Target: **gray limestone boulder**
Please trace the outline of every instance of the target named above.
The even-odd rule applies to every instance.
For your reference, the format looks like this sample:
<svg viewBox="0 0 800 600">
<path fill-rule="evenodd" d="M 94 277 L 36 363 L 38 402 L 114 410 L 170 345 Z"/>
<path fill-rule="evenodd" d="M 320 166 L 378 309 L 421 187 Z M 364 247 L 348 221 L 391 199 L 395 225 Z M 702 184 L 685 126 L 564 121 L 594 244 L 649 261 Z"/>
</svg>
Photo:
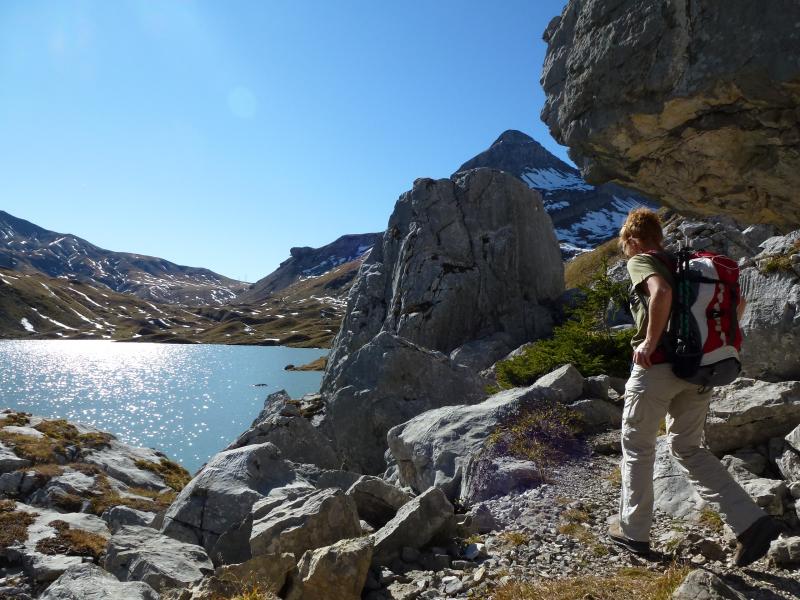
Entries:
<svg viewBox="0 0 800 600">
<path fill-rule="evenodd" d="M 451 525 L 454 512 L 453 506 L 439 488 L 431 487 L 403 506 L 391 521 L 372 535 L 374 543 L 373 563 L 384 565 L 399 556 L 403 547 L 420 548 L 426 544 L 444 528 Z"/>
<path fill-rule="evenodd" d="M 468 495 L 464 486 L 463 477 L 469 465 L 484 446 L 487 439 L 500 425 L 517 414 L 545 402 L 560 401 L 561 395 L 554 390 L 533 385 L 528 387 L 505 390 L 494 395 L 479 404 L 443 407 L 423 413 L 391 429 L 387 437 L 390 453 L 399 470 L 400 483 L 420 493 L 432 486 L 442 489 L 448 499 L 455 501 L 460 498 L 464 502 Z"/>
<path fill-rule="evenodd" d="M 250 540 L 251 553 L 254 557 L 260 555 L 290 553 L 297 557 L 302 556 L 304 552 L 332 544 L 342 539 L 360 536 L 362 532 L 355 502 L 339 488 L 328 488 L 310 493 L 288 502 L 273 506 L 261 517 L 254 511 Z"/>
<path fill-rule="evenodd" d="M 381 478 L 370 476 L 363 476 L 358 480 L 346 492 L 355 502 L 360 519 L 367 521 L 372 527 L 381 527 L 394 517 L 398 510 L 412 498 L 408 493 L 397 487 L 386 482 Z"/>
<path fill-rule="evenodd" d="M 570 0 L 560 16 L 553 19 L 543 34 L 548 47 L 541 79 L 547 100 L 540 116 L 558 142 L 567 146 L 589 184 L 612 182 L 631 187 L 680 211 L 705 214 L 726 213 L 747 222 L 774 223 L 781 227 L 800 223 L 800 203 L 795 192 L 800 186 L 800 156 L 797 135 L 800 67 L 795 58 L 800 52 L 800 6 L 793 0 L 776 0 L 767 12 L 757 3 L 712 0 L 699 3 L 655 0 L 622 0 L 614 2 Z"/>
<path fill-rule="evenodd" d="M 189 600 L 218 600 L 222 598 L 242 597 L 242 593 L 248 593 L 256 588 L 263 593 L 270 592 L 275 594 L 283 589 L 289 576 L 296 568 L 296 560 L 293 554 L 282 554 L 280 555 L 267 555 L 255 557 L 238 564 L 223 565 L 217 568 L 212 576 L 205 578 L 196 586 L 192 590 Z M 265 596 L 263 598 L 272 598 L 276 596 Z M 184 594 L 180 598 L 185 599 Z"/>
<path fill-rule="evenodd" d="M 508 353 L 508 348 L 513 346 L 513 340 L 510 335 L 504 332 L 500 332 L 487 337 L 467 342 L 450 352 L 450 359 L 455 363 L 463 365 L 475 371 L 482 371 L 503 357 Z"/>
<path fill-rule="evenodd" d="M 213 565 L 204 549 L 198 545 L 181 542 L 160 533 L 153 528 L 130 525 L 122 528 L 109 539 L 103 567 L 123 581 L 143 581 L 157 591 L 162 592 L 169 589 L 189 587 L 214 571 Z"/>
<path fill-rule="evenodd" d="M 788 445 L 796 451 L 800 452 L 800 426 L 798 426 L 785 436 L 785 439 Z"/>
<path fill-rule="evenodd" d="M 620 427 L 622 422 L 622 408 L 607 401 L 595 398 L 580 400 L 569 405 L 569 408 L 579 414 L 581 418 L 581 423 L 583 431 L 587 433 L 594 433 Z"/>
<path fill-rule="evenodd" d="M 784 568 L 796 568 L 800 563 L 800 537 L 796 536 L 792 537 L 780 537 L 772 542 L 768 553 L 768 557 L 776 566 Z"/>
<path fill-rule="evenodd" d="M 381 243 L 376 244 L 353 283 L 340 332 L 334 340 L 322 386 L 323 393 L 334 391 L 333 380 L 341 377 L 342 361 L 384 329 L 423 347 L 448 354 L 464 344 L 503 332 L 509 335 L 507 352 L 527 341 L 548 334 L 552 327 L 551 310 L 546 306 L 563 292 L 563 266 L 551 219 L 543 207 L 540 195 L 511 174 L 489 169 L 473 169 L 442 180 L 420 179 L 397 201 Z"/>
<path fill-rule="evenodd" d="M 321 427 L 326 436 L 332 440 L 346 468 L 369 474 L 382 473 L 386 468 L 384 454 L 387 448 L 386 435 L 390 428 L 428 410 L 446 405 L 478 402 L 485 397 L 484 384 L 473 371 L 462 365 L 455 364 L 446 355 L 423 348 L 395 335 L 384 331 L 362 347 L 342 360 L 342 369 L 331 383 L 334 392 L 327 399 L 325 420 Z"/>
<path fill-rule="evenodd" d="M 279 449 L 283 457 L 294 462 L 312 464 L 324 469 L 334 469 L 340 464 L 332 445 L 309 420 L 301 416 L 297 407 L 287 403 L 288 396 L 277 396 L 286 392 L 278 392 L 267 398 L 264 409 L 252 426 L 224 450 L 230 450 L 253 444 L 272 443 Z"/>
<path fill-rule="evenodd" d="M 225 554 L 225 548 L 214 548 L 220 536 L 237 528 L 249 518 L 253 505 L 275 488 L 292 484 L 308 484 L 297 472 L 294 464 L 282 458 L 278 449 L 272 443 L 263 443 L 217 453 L 179 494 L 166 512 L 161 532 L 178 540 L 203 546 L 215 559 L 220 553 Z"/>
<path fill-rule="evenodd" d="M 166 484 L 161 476 L 150 470 L 139 468 L 135 462 L 141 460 L 151 463 L 160 464 L 165 455 L 158 451 L 148 448 L 137 447 L 126 444 L 116 439 L 111 439 L 106 447 L 85 452 L 81 459 L 85 462 L 95 465 L 112 477 L 128 485 L 158 491 L 166 491 L 170 489 Z"/>
<path fill-rule="evenodd" d="M 101 518 L 106 521 L 111 531 L 115 533 L 124 526 L 128 525 L 145 526 L 150 526 L 153 522 L 155 517 L 155 513 L 138 510 L 122 505 L 112 507 L 102 513 Z"/>
<path fill-rule="evenodd" d="M 562 402 L 567 403 L 573 402 L 582 396 L 584 387 L 584 378 L 576 368 L 571 364 L 567 364 L 539 378 L 534 384 L 540 387 L 548 387 L 555 390 L 560 394 Z"/>
<path fill-rule="evenodd" d="M 48 480 L 44 486 L 38 489 L 27 499 L 30 503 L 50 508 L 59 508 L 64 506 L 63 502 L 64 498 L 69 496 L 88 497 L 92 495 L 92 490 L 95 485 L 95 477 L 65 467 L 64 473 Z"/>
<path fill-rule="evenodd" d="M 331 545 L 305 552 L 297 565 L 298 573 L 286 597 L 289 600 L 360 600 L 372 559 L 373 543 L 371 536 L 341 540 Z"/>
<path fill-rule="evenodd" d="M 143 582 L 120 582 L 115 576 L 90 562 L 69 567 L 51 584 L 39 598 L 41 600 L 159 600 L 160 596 L 151 586 Z"/>
<path fill-rule="evenodd" d="M 787 444 L 781 456 L 776 459 L 776 466 L 785 480 L 789 483 L 800 482 L 800 453 Z"/>
<path fill-rule="evenodd" d="M 708 571 L 700 569 L 696 569 L 689 573 L 674 592 L 671 597 L 672 600 L 746 600 L 745 596 L 727 586 L 721 579 L 714 574 Z"/>
<path fill-rule="evenodd" d="M 545 476 L 541 469 L 532 461 L 506 456 L 493 456 L 483 460 L 474 460 L 470 462 L 463 477 L 462 489 L 459 501 L 467 506 L 500 496 L 505 496 L 515 492 L 520 492 L 540 484 L 544 480 Z"/>
<path fill-rule="evenodd" d="M 739 378 L 730 385 L 715 388 L 713 395 L 705 430 L 706 442 L 710 450 L 718 454 L 746 447 L 752 447 L 765 442 L 774 437 L 783 437 L 800 424 L 800 381 L 791 381 L 772 383 L 744 378 Z"/>
<path fill-rule="evenodd" d="M 781 270 L 765 273 L 762 267 L 743 268 L 740 277 L 742 292 L 747 302 L 741 325 L 744 338 L 741 355 L 744 374 L 754 378 L 775 381 L 800 379 L 800 329 L 800 275 L 790 270 Z"/>
</svg>

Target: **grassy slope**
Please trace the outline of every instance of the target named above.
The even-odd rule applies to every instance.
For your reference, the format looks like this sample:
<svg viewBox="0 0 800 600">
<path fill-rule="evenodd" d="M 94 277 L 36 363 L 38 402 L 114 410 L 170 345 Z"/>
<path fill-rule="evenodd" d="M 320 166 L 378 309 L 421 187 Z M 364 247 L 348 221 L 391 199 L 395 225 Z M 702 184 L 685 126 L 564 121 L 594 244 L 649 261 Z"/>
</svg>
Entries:
<svg viewBox="0 0 800 600">
<path fill-rule="evenodd" d="M 37 274 L 27 274 L 0 268 L 0 339 L 105 339 L 175 343 L 212 343 L 266 345 L 284 345 L 296 347 L 328 347 L 339 328 L 344 308 L 343 296 L 359 265 L 358 260 L 341 266 L 322 276 L 300 281 L 259 305 L 243 305 L 195 307 L 153 303 L 65 278 L 51 278 Z M 36 332 L 28 332 L 22 324 L 23 317 L 31 324 Z"/>
</svg>

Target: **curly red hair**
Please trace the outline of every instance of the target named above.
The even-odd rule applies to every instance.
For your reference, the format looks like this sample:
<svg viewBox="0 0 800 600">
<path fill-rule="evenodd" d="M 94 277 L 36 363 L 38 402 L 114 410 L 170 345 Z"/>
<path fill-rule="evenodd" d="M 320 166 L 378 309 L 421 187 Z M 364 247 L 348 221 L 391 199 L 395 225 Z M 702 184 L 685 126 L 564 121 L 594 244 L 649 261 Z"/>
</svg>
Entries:
<svg viewBox="0 0 800 600">
<path fill-rule="evenodd" d="M 661 222 L 656 212 L 646 208 L 640 207 L 630 211 L 619 232 L 620 245 L 623 246 L 630 238 L 635 238 L 644 244 L 660 245 L 663 240 L 663 234 Z"/>
</svg>

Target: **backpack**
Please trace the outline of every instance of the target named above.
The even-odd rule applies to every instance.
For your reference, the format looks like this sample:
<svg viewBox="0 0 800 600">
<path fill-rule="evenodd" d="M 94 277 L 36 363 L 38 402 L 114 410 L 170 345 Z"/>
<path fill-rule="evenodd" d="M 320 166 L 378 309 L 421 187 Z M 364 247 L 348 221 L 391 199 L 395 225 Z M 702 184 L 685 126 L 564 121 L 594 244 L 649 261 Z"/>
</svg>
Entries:
<svg viewBox="0 0 800 600">
<path fill-rule="evenodd" d="M 725 255 L 708 252 L 700 252 L 683 249 L 673 256 L 663 252 L 650 252 L 670 269 L 674 278 L 673 296 L 670 320 L 661 341 L 668 359 L 676 376 L 706 388 L 731 383 L 739 374 L 741 370 L 739 355 L 742 339 L 737 313 L 740 301 L 739 270 L 737 262 Z"/>
</svg>

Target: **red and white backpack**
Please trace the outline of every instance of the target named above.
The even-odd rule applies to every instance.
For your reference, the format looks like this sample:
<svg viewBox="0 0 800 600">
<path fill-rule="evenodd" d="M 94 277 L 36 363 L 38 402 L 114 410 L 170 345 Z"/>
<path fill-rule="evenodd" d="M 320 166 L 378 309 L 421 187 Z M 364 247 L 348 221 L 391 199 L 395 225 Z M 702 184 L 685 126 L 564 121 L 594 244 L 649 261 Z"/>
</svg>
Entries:
<svg viewBox="0 0 800 600">
<path fill-rule="evenodd" d="M 740 301 L 739 274 L 738 264 L 727 256 L 710 252 L 679 250 L 678 254 L 672 255 L 661 252 L 651 253 L 669 267 L 673 274 L 674 280 L 672 307 L 670 320 L 662 340 L 669 361 L 673 366 L 673 372 L 679 377 L 707 388 L 732 382 L 741 370 L 739 355 L 742 339 L 737 313 Z"/>
</svg>

